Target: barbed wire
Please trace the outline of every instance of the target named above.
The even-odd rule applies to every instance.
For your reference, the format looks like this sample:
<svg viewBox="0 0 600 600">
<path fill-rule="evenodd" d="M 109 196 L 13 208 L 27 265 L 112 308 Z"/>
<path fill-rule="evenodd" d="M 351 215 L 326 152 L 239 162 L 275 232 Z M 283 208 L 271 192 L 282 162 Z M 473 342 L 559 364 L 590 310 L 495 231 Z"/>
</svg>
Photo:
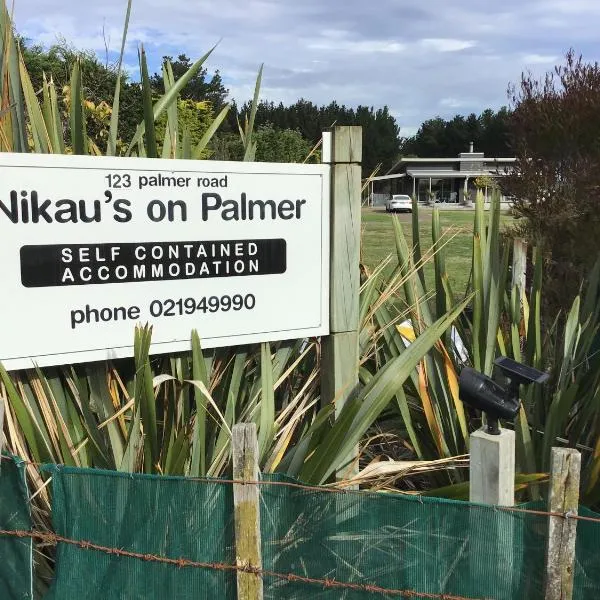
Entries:
<svg viewBox="0 0 600 600">
<path fill-rule="evenodd" d="M 282 573 L 245 564 L 234 564 L 215 562 L 203 562 L 182 558 L 172 558 L 154 554 L 134 552 L 117 548 L 104 546 L 87 541 L 70 539 L 53 533 L 30 530 L 0 530 L 0 536 L 13 537 L 21 539 L 30 538 L 55 544 L 62 543 L 78 547 L 82 549 L 99 551 L 111 555 L 119 556 L 157 563 L 168 564 L 182 568 L 210 569 L 225 572 L 246 573 L 255 575 L 262 578 L 271 578 L 290 583 L 298 583 L 319 586 L 328 589 L 341 589 L 366 592 L 375 594 L 427 600 L 494 600 L 489 597 L 468 597 L 451 594 L 437 594 L 404 589 L 385 588 L 377 585 L 356 583 L 338 580 L 331 578 L 313 578 L 290 573 Z"/>
<path fill-rule="evenodd" d="M 567 520 L 575 520 L 591 522 L 600 523 L 600 518 L 591 517 L 579 515 L 572 511 L 568 511 L 563 513 L 520 508 L 516 507 L 495 506 L 496 509 L 506 512 L 517 512 L 542 516 L 558 517 Z"/>
<path fill-rule="evenodd" d="M 185 481 L 191 481 L 210 484 L 243 485 L 249 485 L 273 487 L 285 487 L 318 493 L 353 494 L 367 496 L 378 496 L 378 492 L 344 489 L 331 486 L 318 486 L 286 481 L 254 480 L 247 480 L 201 477 L 185 477 Z M 579 515 L 571 511 L 562 513 L 508 506 L 475 504 L 464 502 L 464 507 L 471 509 L 483 508 L 506 512 L 521 513 L 575 520 L 600 523 L 600 518 Z M 61 467 L 65 465 L 32 462 L 16 457 L 23 464 L 46 468 L 50 466 Z M 400 495 L 418 499 L 423 503 L 423 497 L 417 494 L 407 494 L 400 492 Z M 0 455 L 0 459 L 12 461 L 12 457 Z M 434 498 L 427 498 L 434 501 Z"/>
</svg>

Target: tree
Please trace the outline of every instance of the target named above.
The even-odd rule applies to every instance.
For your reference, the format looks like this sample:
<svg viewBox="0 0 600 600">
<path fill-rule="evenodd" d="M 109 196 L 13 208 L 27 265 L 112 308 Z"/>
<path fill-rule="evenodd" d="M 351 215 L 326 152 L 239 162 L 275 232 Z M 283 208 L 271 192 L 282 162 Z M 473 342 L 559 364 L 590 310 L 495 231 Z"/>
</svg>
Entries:
<svg viewBox="0 0 600 600">
<path fill-rule="evenodd" d="M 208 73 L 206 68 L 201 68 L 198 72 L 187 84 L 180 93 L 182 100 L 191 100 L 196 102 L 207 101 L 211 103 L 215 111 L 218 111 L 225 103 L 229 91 L 224 87 L 221 76 L 218 70 L 209 78 Z M 175 60 L 170 56 L 163 57 L 163 62 L 170 61 L 175 80 L 177 80 L 189 70 L 193 63 L 185 54 L 180 54 Z M 162 73 L 155 73 L 151 78 L 151 84 L 156 94 L 160 95 L 164 94 L 164 85 Z"/>
<path fill-rule="evenodd" d="M 487 156 L 496 157 L 508 157 L 513 155 L 510 144 L 509 129 L 510 112 L 504 107 L 497 112 L 487 109 L 478 116 L 473 113 L 467 116 L 457 115 L 448 121 L 439 116 L 425 121 L 413 137 L 403 140 L 401 153 L 405 156 L 434 157 L 456 157 L 460 152 L 467 152 L 470 142 L 474 143 L 475 151 L 484 152 Z"/>
<path fill-rule="evenodd" d="M 179 99 L 177 103 L 178 129 L 178 138 L 177 142 L 180 146 L 183 142 L 185 135 L 189 136 L 189 143 L 192 148 L 198 145 L 201 139 L 208 129 L 214 120 L 214 114 L 210 102 L 199 102 L 189 99 Z M 163 113 L 156 123 L 156 137 L 159 144 L 162 147 L 165 137 L 167 118 L 167 114 Z M 212 153 L 205 149 L 201 158 L 205 159 L 210 157 Z"/>
<path fill-rule="evenodd" d="M 400 130 L 394 118 L 390 114 L 387 106 L 377 110 L 363 106 L 359 106 L 356 111 L 354 124 L 362 126 L 363 130 L 363 174 L 367 176 L 381 163 L 383 170 L 388 170 L 393 164 L 399 153 L 399 136 Z"/>
<path fill-rule="evenodd" d="M 600 252 L 600 89 L 600 68 L 597 63 L 586 63 L 571 50 L 566 55 L 564 63 L 539 80 L 524 74 L 518 86 L 510 86 L 509 91 L 513 107 L 511 126 L 517 160 L 513 173 L 502 180 L 505 191 L 515 197 L 513 212 L 522 219 L 518 234 L 527 236 L 531 242 L 543 246 L 547 273 L 544 298 L 547 309 L 568 309 L 590 267 L 597 259 Z"/>
<path fill-rule="evenodd" d="M 48 77 L 52 76 L 59 89 L 66 85 L 70 78 L 72 67 L 77 56 L 76 52 L 66 41 L 62 40 L 58 43 L 53 45 L 46 51 L 41 44 L 29 44 L 30 40 L 19 36 L 18 41 L 21 47 L 23 58 L 34 88 L 37 92 L 42 86 L 44 72 Z M 97 61 L 95 56 L 84 55 L 84 63 L 86 58 L 90 58 L 94 61 Z"/>
<path fill-rule="evenodd" d="M 105 116 L 105 108 L 112 106 L 117 78 L 116 66 L 102 64 L 93 52 L 79 51 L 63 39 L 46 49 L 40 44 L 31 44 L 28 39 L 19 38 L 25 64 L 36 92 L 42 88 L 44 75 L 48 78 L 52 78 L 59 90 L 67 93 L 73 67 L 76 61 L 80 60 L 84 96 L 91 106 L 103 108 L 103 116 Z M 128 140 L 135 134 L 136 128 L 143 118 L 142 99 L 140 85 L 129 81 L 126 74 L 123 74 L 120 98 L 119 123 L 119 130 L 122 138 Z M 92 118 L 88 125 L 88 134 L 100 148 L 104 148 L 106 141 L 105 133 L 107 125 L 107 119 Z M 68 97 L 63 92 L 64 100 Z"/>
<path fill-rule="evenodd" d="M 256 132 L 255 137 L 257 144 L 256 160 L 263 162 L 284 162 L 297 163 L 302 162 L 308 158 L 312 149 L 311 143 L 304 139 L 299 131 L 290 129 L 279 130 L 274 128 L 272 124 L 267 124 L 259 127 Z M 312 155 L 310 162 L 314 162 L 318 159 L 318 155 Z"/>
<path fill-rule="evenodd" d="M 498 112 L 488 109 L 484 110 L 479 117 L 481 128 L 481 138 L 476 141 L 477 147 L 482 149 L 486 155 L 496 157 L 506 157 L 513 156 L 510 131 L 510 110 L 506 107 L 502 107 Z"/>
<path fill-rule="evenodd" d="M 112 106 L 117 78 L 117 65 L 103 64 L 94 52 L 78 50 L 66 41 L 62 39 L 47 49 L 26 39 L 19 38 L 25 63 L 36 91 L 42 88 L 44 73 L 48 78 L 52 77 L 59 90 L 66 90 L 70 82 L 71 73 L 76 60 L 80 61 L 85 98 L 90 103 L 91 117 L 89 124 L 88 134 L 100 148 L 105 149 L 107 122 L 104 108 Z M 130 140 L 134 136 L 138 125 L 143 119 L 143 104 L 140 84 L 129 79 L 125 72 L 122 76 L 119 109 L 119 131 L 121 139 Z M 201 69 L 182 90 L 181 99 L 192 101 L 192 105 L 182 105 L 182 110 L 191 109 L 194 103 L 209 101 L 212 107 L 212 111 L 220 109 L 225 102 L 228 91 L 223 85 L 218 70 L 209 78 L 206 69 Z M 182 54 L 171 63 L 175 79 L 179 79 L 193 63 L 186 55 Z M 154 95 L 158 97 L 164 93 L 162 74 L 155 73 L 151 78 Z M 204 119 L 200 119 L 200 128 Z M 102 113 L 97 108 L 102 106 Z"/>
<path fill-rule="evenodd" d="M 213 138 L 210 145 L 211 154 L 211 158 L 215 160 L 226 161 L 239 161 L 243 160 L 244 154 L 244 147 L 239 134 L 225 131 L 219 131 Z"/>
<path fill-rule="evenodd" d="M 402 148 L 402 154 L 424 157 L 445 156 L 448 154 L 447 145 L 445 139 L 447 122 L 440 117 L 427 120 L 423 123 L 415 136 L 404 141 Z"/>
<path fill-rule="evenodd" d="M 255 160 L 259 162 L 281 162 L 298 163 L 306 161 L 312 163 L 320 161 L 320 153 L 311 154 L 312 146 L 297 130 L 287 129 L 278 129 L 269 123 L 257 127 L 254 136 L 257 146 Z M 244 149 L 239 135 L 226 133 L 215 137 L 212 146 L 213 153 L 212 158 L 219 160 L 243 160 Z"/>
<path fill-rule="evenodd" d="M 275 129 L 298 131 L 311 147 L 320 141 L 323 130 L 335 125 L 360 125 L 363 129 L 363 176 L 368 176 L 380 163 L 385 171 L 393 166 L 400 151 L 399 127 L 387 106 L 376 110 L 372 107 L 359 106 L 355 109 L 340 105 L 335 102 L 320 107 L 304 98 L 287 107 L 282 103 L 262 102 L 257 106 L 256 125 L 272 124 Z M 250 103 L 245 103 L 239 111 L 240 120 L 250 112 Z M 232 111 L 229 127 L 231 131 L 236 131 L 235 115 Z"/>
</svg>

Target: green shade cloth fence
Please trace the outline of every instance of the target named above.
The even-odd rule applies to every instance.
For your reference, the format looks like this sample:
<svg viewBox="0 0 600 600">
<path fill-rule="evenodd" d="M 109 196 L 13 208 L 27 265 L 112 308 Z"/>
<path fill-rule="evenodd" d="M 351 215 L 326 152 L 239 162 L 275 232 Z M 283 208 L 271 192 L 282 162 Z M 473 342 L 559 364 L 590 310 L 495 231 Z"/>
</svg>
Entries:
<svg viewBox="0 0 600 600">
<path fill-rule="evenodd" d="M 0 600 L 29 600 L 33 597 L 32 588 L 32 540 L 0 536 Z M 25 465 L 17 460 L 0 460 L 0 529 L 7 530 L 27 530 L 31 528 L 31 523 L 25 475 Z"/>
<path fill-rule="evenodd" d="M 547 517 L 454 501 L 360 492 L 333 493 L 282 486 L 260 485 L 263 569 L 274 572 L 420 592 L 500 600 L 542 599 Z M 52 473 L 53 521 L 57 535 L 129 551 L 209 563 L 235 563 L 232 484 L 189 479 L 48 466 L 43 468 Z M 56 576 L 46 600 L 162 600 L 235 599 L 235 572 L 161 564 L 58 543 Z M 575 600 L 600 599 L 600 523 L 578 521 Z M 8 600 L 28 598 L 29 564 L 26 542 L 0 538 L 0 598 Z M 344 590 L 264 576 L 265 599 L 362 599 L 392 597 L 362 590 Z M 1 529 L 29 527 L 22 471 L 14 465 L 3 469 L 0 479 L 0 499 L 13 509 L 0 511 Z M 298 482 L 278 476 L 265 477 L 265 481 Z M 580 514 L 597 516 L 582 508 Z M 21 514 L 17 522 L 9 514 Z M 544 509 L 540 504 L 526 507 Z"/>
</svg>

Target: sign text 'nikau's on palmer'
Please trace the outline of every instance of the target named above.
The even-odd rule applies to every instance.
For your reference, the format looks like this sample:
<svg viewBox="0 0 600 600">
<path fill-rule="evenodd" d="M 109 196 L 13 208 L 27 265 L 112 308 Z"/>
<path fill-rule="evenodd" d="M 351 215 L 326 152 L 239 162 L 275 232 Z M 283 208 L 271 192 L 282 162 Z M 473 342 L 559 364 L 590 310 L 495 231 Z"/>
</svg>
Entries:
<svg viewBox="0 0 600 600">
<path fill-rule="evenodd" d="M 10 369 L 131 356 L 135 323 L 153 324 L 153 353 L 187 350 L 192 329 L 198 330 L 205 348 L 327 334 L 328 330 L 329 192 L 328 166 L 119 158 L 1 154 L 0 159 L 0 257 L 5 283 L 0 305 L 3 323 L 0 339 L 0 361 Z"/>
</svg>

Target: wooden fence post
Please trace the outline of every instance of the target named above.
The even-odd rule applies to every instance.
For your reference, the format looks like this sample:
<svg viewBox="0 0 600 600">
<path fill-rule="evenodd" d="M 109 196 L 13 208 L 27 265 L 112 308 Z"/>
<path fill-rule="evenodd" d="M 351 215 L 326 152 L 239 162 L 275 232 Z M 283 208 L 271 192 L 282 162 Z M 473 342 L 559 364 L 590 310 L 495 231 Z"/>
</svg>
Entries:
<svg viewBox="0 0 600 600">
<path fill-rule="evenodd" d="M 577 520 L 563 517 L 551 516 L 549 520 L 549 525 L 546 560 L 546 577 L 545 600 L 571 600 L 573 596 L 574 568 L 576 537 Z M 567 516 L 578 514 L 581 458 L 579 451 L 569 448 L 552 448 L 551 475 L 548 506 L 549 512 L 563 514 Z"/>
<path fill-rule="evenodd" d="M 361 207 L 362 128 L 357 126 L 334 127 L 332 131 L 324 133 L 323 162 L 331 162 L 331 235 L 330 276 L 330 335 L 323 338 L 321 386 L 322 403 L 327 404 L 335 400 L 337 417 L 344 404 L 356 394 L 358 387 L 359 352 L 358 341 L 359 315 Z M 357 447 L 338 470 L 337 475 L 338 479 L 348 478 L 358 472 Z"/>
<path fill-rule="evenodd" d="M 522 239 L 518 238 L 513 240 L 512 284 L 512 287 L 518 287 L 520 292 L 521 306 L 523 303 L 523 298 L 526 292 L 527 259 L 527 242 Z"/>
<path fill-rule="evenodd" d="M 3 431 L 5 411 L 4 399 L 0 396 L 0 455 L 1 455 L 3 447 L 4 440 L 3 435 Z"/>
<path fill-rule="evenodd" d="M 262 569 L 260 519 L 260 502 L 259 485 L 236 483 L 233 486 L 236 556 L 236 565 L 246 567 Z M 259 474 L 258 461 L 259 455 L 256 426 L 252 423 L 234 425 L 232 435 L 233 469 L 233 479 L 237 481 L 258 481 Z M 263 600 L 263 581 L 261 575 L 249 572 L 237 571 L 237 600 Z"/>
<path fill-rule="evenodd" d="M 0 396 L 0 475 L 2 468 L 2 462 L 1 457 L 4 446 L 4 435 L 3 431 L 5 414 L 5 403 L 4 399 Z"/>
</svg>

